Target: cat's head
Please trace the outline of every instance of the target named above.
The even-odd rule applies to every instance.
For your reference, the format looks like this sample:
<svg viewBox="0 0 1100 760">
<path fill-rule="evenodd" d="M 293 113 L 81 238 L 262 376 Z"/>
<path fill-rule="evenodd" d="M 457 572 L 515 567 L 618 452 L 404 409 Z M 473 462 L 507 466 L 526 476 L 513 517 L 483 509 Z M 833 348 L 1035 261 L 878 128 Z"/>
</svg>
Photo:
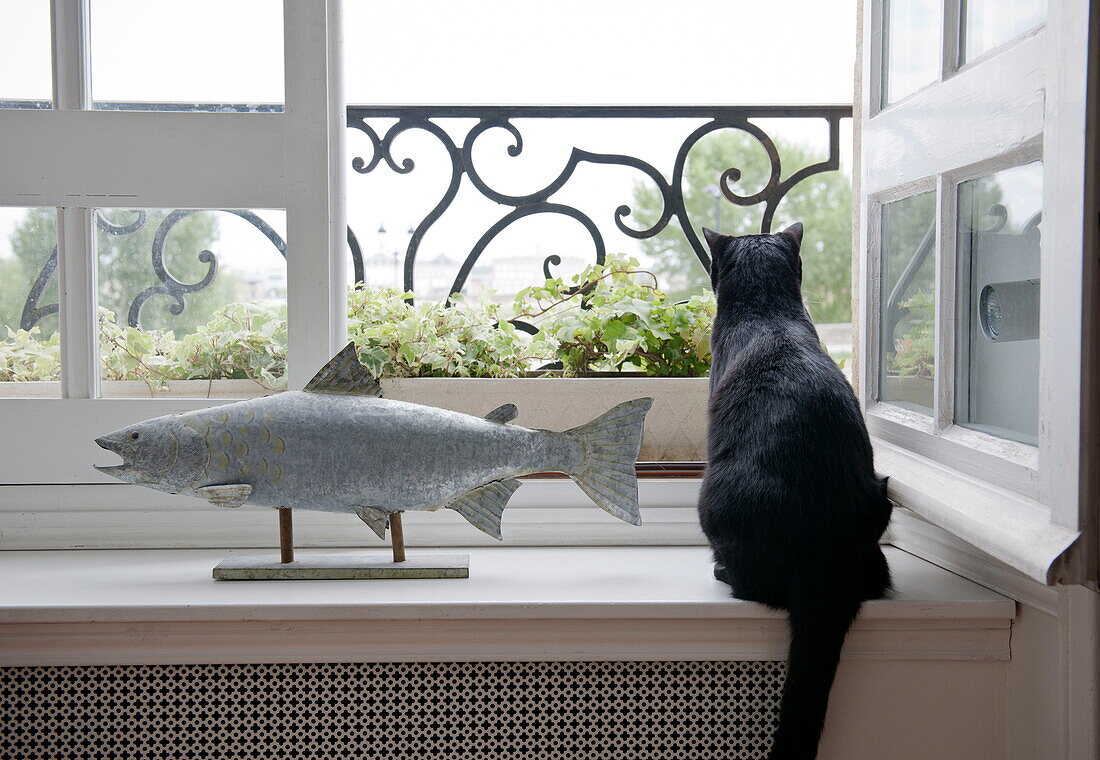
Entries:
<svg viewBox="0 0 1100 760">
<path fill-rule="evenodd" d="M 711 282 L 719 303 L 734 301 L 749 304 L 777 304 L 792 300 L 801 305 L 802 262 L 800 257 L 803 229 L 802 223 L 795 223 L 778 233 L 738 236 L 728 236 L 704 228 L 703 232 L 711 253 Z"/>
</svg>

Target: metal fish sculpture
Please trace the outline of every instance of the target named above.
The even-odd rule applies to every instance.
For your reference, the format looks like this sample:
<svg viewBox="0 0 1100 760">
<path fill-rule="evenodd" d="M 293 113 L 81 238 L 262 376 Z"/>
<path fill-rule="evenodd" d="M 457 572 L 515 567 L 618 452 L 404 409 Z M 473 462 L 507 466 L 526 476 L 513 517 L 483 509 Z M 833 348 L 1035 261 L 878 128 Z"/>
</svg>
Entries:
<svg viewBox="0 0 1100 760">
<path fill-rule="evenodd" d="M 98 445 L 121 456 L 124 464 L 95 468 L 121 480 L 163 491 L 198 496 L 219 507 L 259 506 L 354 513 L 384 539 L 389 513 L 451 508 L 488 535 L 501 540 L 501 515 L 509 499 L 521 483 L 515 477 L 542 471 L 565 472 L 601 508 L 630 524 L 640 524 L 635 467 L 645 417 L 653 399 L 641 398 L 623 403 L 585 425 L 559 433 L 506 424 L 517 416 L 516 406 L 507 403 L 482 418 L 443 409 L 381 398 L 380 385 L 359 362 L 351 343 L 335 356 L 301 392 L 288 392 L 140 422 L 96 439 Z"/>
</svg>

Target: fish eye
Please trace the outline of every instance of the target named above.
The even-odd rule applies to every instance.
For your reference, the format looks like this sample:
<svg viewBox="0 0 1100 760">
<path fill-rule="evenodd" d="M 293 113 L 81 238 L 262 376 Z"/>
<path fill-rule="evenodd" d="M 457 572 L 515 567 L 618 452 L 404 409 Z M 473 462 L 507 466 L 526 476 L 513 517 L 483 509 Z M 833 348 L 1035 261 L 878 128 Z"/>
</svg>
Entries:
<svg viewBox="0 0 1100 760">
<path fill-rule="evenodd" d="M 130 440 L 135 441 L 139 439 L 140 437 L 140 433 L 136 431 L 134 431 L 129 436 Z"/>
</svg>

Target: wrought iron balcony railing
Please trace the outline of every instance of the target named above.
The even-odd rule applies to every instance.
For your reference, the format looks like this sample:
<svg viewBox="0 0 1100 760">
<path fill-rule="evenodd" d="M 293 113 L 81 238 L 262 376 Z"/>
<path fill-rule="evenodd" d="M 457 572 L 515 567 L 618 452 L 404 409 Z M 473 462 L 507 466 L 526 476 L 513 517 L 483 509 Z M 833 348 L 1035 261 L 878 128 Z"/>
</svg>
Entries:
<svg viewBox="0 0 1100 760">
<path fill-rule="evenodd" d="M 522 218 L 543 214 L 566 216 L 582 224 L 592 239 L 595 263 L 604 262 L 607 246 L 599 226 L 586 211 L 555 198 L 582 164 L 615 165 L 635 170 L 659 191 L 663 210 L 654 224 L 641 230 L 626 223 L 632 212 L 629 204 L 618 205 L 613 224 L 622 235 L 639 240 L 658 236 L 674 220 L 704 269 L 709 269 L 709 254 L 696 232 L 685 203 L 685 174 L 690 152 L 706 135 L 722 130 L 737 130 L 751 136 L 766 153 L 771 171 L 758 192 L 742 196 L 730 185 L 742 176 L 739 167 L 729 167 L 713 179 L 725 200 L 740 207 L 761 207 L 760 232 L 769 232 L 779 203 L 799 183 L 816 174 L 840 169 L 840 123 L 853 112 L 848 105 L 748 106 L 348 106 L 347 126 L 367 136 L 373 152 L 351 158 L 351 169 L 362 176 L 387 170 L 402 175 L 416 170 L 415 158 L 394 156 L 394 142 L 402 133 L 421 132 L 432 136 L 443 146 L 450 161 L 450 178 L 437 203 L 412 228 L 402 264 L 404 289 L 416 294 L 416 259 L 425 235 L 448 211 L 464 181 L 482 196 L 504 207 L 500 217 L 485 229 L 461 261 L 448 293 L 461 293 L 472 270 L 488 246 L 503 231 Z M 516 120 L 547 120 L 590 119 L 633 120 L 676 119 L 691 125 L 672 153 L 672 174 L 668 177 L 642 158 L 614 153 L 596 153 L 574 145 L 565 166 L 538 191 L 514 196 L 492 187 L 479 172 L 473 160 L 474 145 L 488 130 L 505 130 L 513 140 L 506 153 L 514 158 L 524 151 L 524 140 Z M 187 306 L 187 296 L 211 285 L 217 273 L 217 257 L 209 250 L 195 252 L 208 271 L 197 282 L 185 283 L 173 276 L 164 263 L 164 245 L 174 225 L 193 211 L 177 210 L 163 219 L 154 236 L 150 252 L 151 268 L 160 284 L 145 289 L 132 300 L 126 319 L 131 326 L 139 326 L 143 306 L 154 296 L 168 297 L 170 313 L 180 315 Z M 773 139 L 753 120 L 778 118 L 822 121 L 829 131 L 827 158 L 783 176 L 783 159 Z M 57 309 L 57 304 L 40 304 L 41 298 L 57 267 L 57 251 L 53 250 L 30 290 L 22 314 L 21 327 L 29 329 Z M 282 237 L 256 215 L 244 210 L 227 210 L 258 228 L 272 244 L 273 251 L 286 258 L 286 245 Z M 110 235 L 130 235 L 146 225 L 146 214 L 139 212 L 132 222 L 123 226 L 98 218 L 99 229 Z M 348 243 L 357 282 L 365 281 L 363 255 L 358 236 L 349 226 Z M 550 267 L 562 263 L 558 256 L 548 256 L 543 263 L 543 273 L 550 278 Z M 459 137 L 453 133 L 455 123 L 467 124 L 475 120 Z M 461 120 L 443 128 L 440 120 Z M 161 104 L 147 104 L 157 110 L 170 110 Z M 228 105 L 213 110 L 241 110 Z"/>
</svg>

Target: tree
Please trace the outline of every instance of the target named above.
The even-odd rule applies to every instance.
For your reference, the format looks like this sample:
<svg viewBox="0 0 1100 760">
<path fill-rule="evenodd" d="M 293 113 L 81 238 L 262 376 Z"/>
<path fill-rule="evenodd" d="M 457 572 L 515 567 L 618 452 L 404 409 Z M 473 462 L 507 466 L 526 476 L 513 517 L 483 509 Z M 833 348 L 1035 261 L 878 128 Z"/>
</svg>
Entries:
<svg viewBox="0 0 1100 760">
<path fill-rule="evenodd" d="M 98 296 L 100 306 L 113 312 L 119 324 L 125 324 L 131 304 L 136 296 L 147 288 L 162 285 L 152 268 L 151 253 L 156 230 L 169 212 L 150 209 L 144 225 L 133 233 L 116 235 L 97 228 Z M 56 243 L 56 215 L 52 208 L 31 208 L 10 237 L 14 257 L 0 261 L 0 322 L 17 330 L 25 300 L 35 279 Z M 220 269 L 209 287 L 184 296 L 186 307 L 181 315 L 172 315 L 167 308 L 176 302 L 171 296 L 155 295 L 146 302 L 141 314 L 141 327 L 145 329 L 171 329 L 181 338 L 209 320 L 214 310 L 237 299 L 240 283 L 232 273 Z M 201 281 L 209 266 L 198 259 L 198 254 L 218 241 L 218 224 L 213 212 L 188 215 L 175 225 L 165 240 L 164 259 L 167 270 L 179 281 L 189 284 Z M 112 223 L 123 226 L 136 220 L 134 211 L 112 211 L 103 212 Z M 57 302 L 56 273 L 39 302 L 40 306 Z M 41 322 L 41 335 L 46 338 L 56 330 L 57 318 L 51 317 Z"/>
<path fill-rule="evenodd" d="M 56 214 L 53 208 L 35 208 L 29 210 L 9 237 L 14 255 L 0 260 L 0 339 L 6 338 L 6 329 L 18 330 L 26 300 L 42 268 L 48 261 L 56 244 Z M 57 284 L 55 275 L 49 281 L 38 302 L 39 306 L 57 302 Z M 47 337 L 56 331 L 58 321 L 56 316 L 48 316 L 39 323 L 41 335 Z"/>
<path fill-rule="evenodd" d="M 839 170 L 814 175 L 795 186 L 780 203 L 771 229 L 778 230 L 798 220 L 804 224 L 805 234 L 802 252 L 804 276 L 803 291 L 811 316 L 819 323 L 846 322 L 851 320 L 851 180 Z M 717 184 L 724 170 L 735 166 L 742 171 L 742 180 L 734 186 L 741 195 L 750 195 L 762 188 L 770 174 L 770 162 L 764 150 L 750 134 L 729 128 L 706 136 L 692 148 L 685 167 L 684 198 L 688 216 L 700 239 L 702 226 L 717 228 L 724 233 L 735 235 L 758 233 L 763 206 L 739 207 L 722 198 L 716 201 Z M 661 234 L 641 242 L 643 252 L 654 262 L 653 266 L 671 292 L 682 298 L 709 286 L 709 278 L 683 234 L 675 218 Z M 650 184 L 638 182 L 634 191 L 634 218 L 642 225 L 651 226 L 660 216 L 664 204 L 658 191 Z M 800 168 L 824 160 L 824 156 L 798 144 L 778 139 L 774 140 L 784 169 L 784 179 Z"/>
</svg>

